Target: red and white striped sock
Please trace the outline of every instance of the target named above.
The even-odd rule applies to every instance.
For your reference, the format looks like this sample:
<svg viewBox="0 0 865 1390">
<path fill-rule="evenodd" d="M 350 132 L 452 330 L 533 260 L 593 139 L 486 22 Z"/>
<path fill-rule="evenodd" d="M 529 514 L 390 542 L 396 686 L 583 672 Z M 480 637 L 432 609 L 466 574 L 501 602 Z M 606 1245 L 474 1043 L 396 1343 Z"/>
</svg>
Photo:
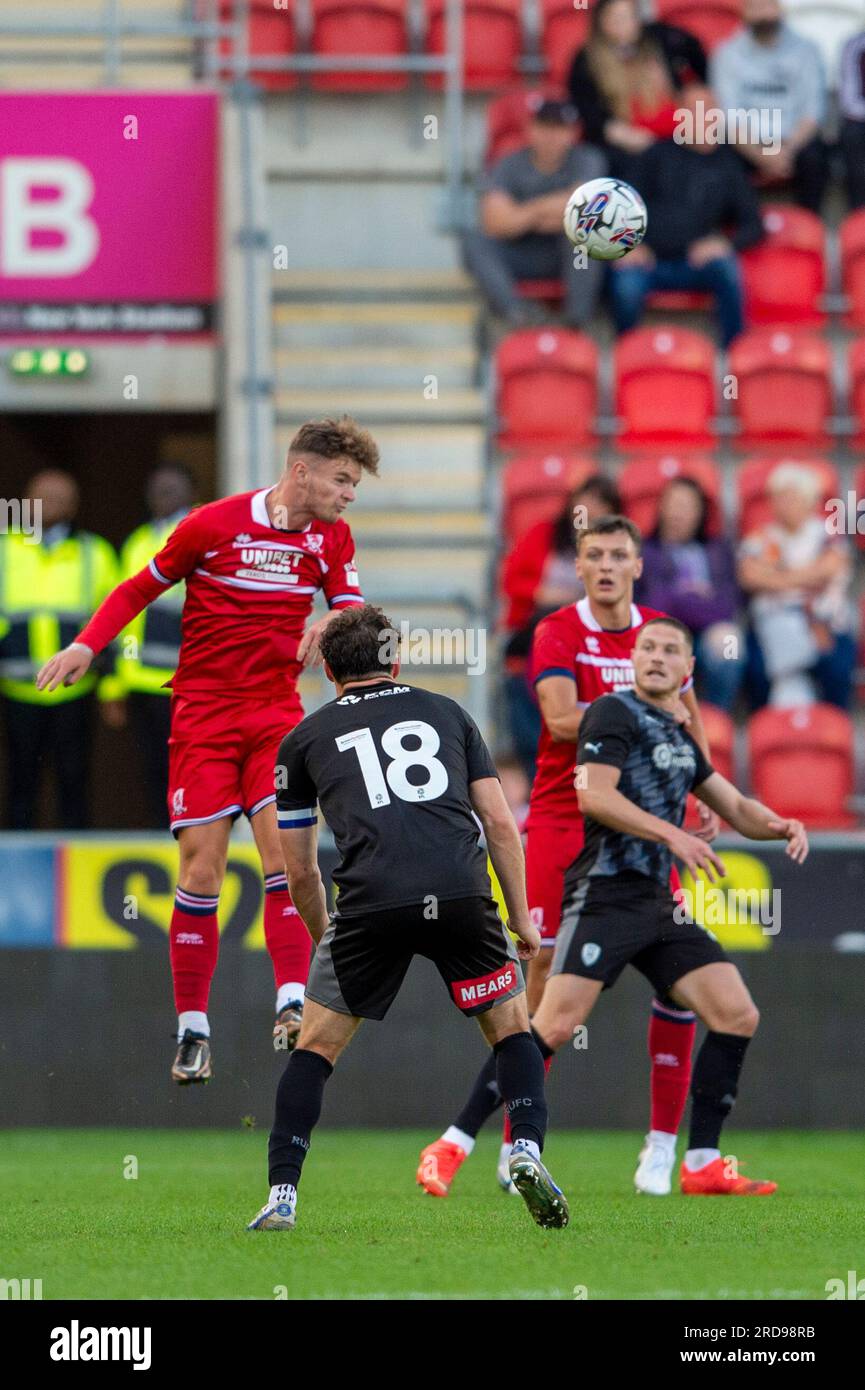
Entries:
<svg viewBox="0 0 865 1390">
<path fill-rule="evenodd" d="M 305 925 L 290 897 L 285 872 L 265 875 L 264 926 L 265 942 L 273 965 L 277 996 L 276 1012 L 288 1003 L 303 1000 L 309 971 L 311 952 L 311 940 Z"/>
<path fill-rule="evenodd" d="M 217 961 L 219 936 L 217 915 L 218 895 L 205 895 L 189 892 L 178 885 L 170 925 L 170 958 L 174 987 L 175 1004 L 179 1016 L 191 1012 L 206 1016 L 210 988 Z M 195 1031 L 209 1032 L 206 1022 L 196 1027 Z"/>
</svg>

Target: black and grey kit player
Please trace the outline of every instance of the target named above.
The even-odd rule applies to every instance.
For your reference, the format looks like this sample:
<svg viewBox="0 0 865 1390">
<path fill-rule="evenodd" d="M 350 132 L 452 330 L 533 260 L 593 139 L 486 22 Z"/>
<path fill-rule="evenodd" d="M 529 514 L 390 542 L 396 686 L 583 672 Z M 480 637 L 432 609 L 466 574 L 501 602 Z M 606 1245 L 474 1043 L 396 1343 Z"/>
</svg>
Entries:
<svg viewBox="0 0 865 1390">
<path fill-rule="evenodd" d="M 521 844 L 490 755 L 473 719 L 454 701 L 399 680 L 397 664 L 383 670 L 379 655 L 383 635 L 392 630 L 381 611 L 367 607 L 348 609 L 329 624 L 320 642 L 326 671 L 337 687 L 337 698 L 302 721 L 283 741 L 277 759 L 277 813 L 291 896 L 318 945 L 308 980 L 301 1037 L 280 1081 L 269 1151 L 271 1198 L 250 1229 L 274 1229 L 294 1224 L 296 1187 L 332 1065 L 362 1019 L 383 1020 L 416 954 L 432 960 L 453 1002 L 463 1014 L 476 1016 L 496 1055 L 498 1084 L 512 1115 L 512 1177 L 539 1225 L 561 1226 L 567 1223 L 567 1203 L 540 1160 L 546 1126 L 543 1059 L 529 1030 L 520 958 L 532 958 L 541 943 L 528 915 Z M 337 891 L 336 910 L 329 919 L 316 858 L 317 806 L 332 830 L 341 861 L 333 876 Z M 486 852 L 479 840 L 479 821 L 504 893 L 517 948 L 503 926 L 491 896 Z"/>
<path fill-rule="evenodd" d="M 691 919 L 685 901 L 675 901 L 669 887 L 673 857 L 681 859 L 695 881 L 701 871 L 712 881 L 725 875 L 724 864 L 706 841 L 681 829 L 690 791 L 742 834 L 756 840 L 787 839 L 787 852 L 798 863 L 807 855 L 807 838 L 800 822 L 781 817 L 739 791 L 712 768 L 683 723 L 679 692 L 694 664 L 690 632 L 674 619 L 654 618 L 640 627 L 632 652 L 635 689 L 602 696 L 590 706 L 580 725 L 575 791 L 586 822 L 583 849 L 565 875 L 561 925 L 543 998 L 533 1020 L 535 1036 L 552 1053 L 587 1019 L 602 989 L 611 987 L 628 963 L 645 975 L 660 995 L 669 995 L 679 1007 L 692 1009 L 709 1029 L 694 1066 L 689 1147 L 680 1176 L 684 1194 L 769 1195 L 776 1184 L 746 1178 L 721 1161 L 719 1143 L 722 1125 L 734 1102 L 746 1050 L 759 1018 L 743 980 L 714 937 Z"/>
</svg>

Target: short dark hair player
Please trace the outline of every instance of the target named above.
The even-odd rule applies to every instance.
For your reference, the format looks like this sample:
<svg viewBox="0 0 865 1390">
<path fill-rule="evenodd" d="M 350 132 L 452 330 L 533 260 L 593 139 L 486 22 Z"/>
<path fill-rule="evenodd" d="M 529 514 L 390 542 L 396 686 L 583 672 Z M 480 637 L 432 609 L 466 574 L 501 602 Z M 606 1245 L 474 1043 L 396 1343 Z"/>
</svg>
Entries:
<svg viewBox="0 0 865 1390">
<path fill-rule="evenodd" d="M 627 964 L 635 966 L 659 991 L 697 1013 L 708 1029 L 694 1066 L 689 1146 L 679 1177 L 684 1194 L 769 1195 L 777 1185 L 746 1178 L 719 1154 L 721 1127 L 735 1099 L 746 1050 L 758 1024 L 758 1013 L 739 972 L 712 935 L 679 912 L 669 886 L 672 857 L 682 860 L 695 880 L 702 869 L 710 880 L 727 871 L 709 844 L 681 829 L 690 790 L 742 835 L 755 840 L 787 839 L 787 853 L 800 864 L 809 850 L 802 823 L 782 817 L 742 793 L 713 769 L 687 730 L 672 716 L 683 678 L 694 668 L 690 633 L 678 620 L 656 617 L 639 628 L 633 651 L 635 689 L 606 695 L 595 701 L 581 721 L 576 790 L 585 819 L 585 846 L 565 876 L 563 915 L 547 986 L 533 1021 L 534 1034 L 546 1056 L 571 1039 L 576 1026 L 585 1023 L 601 991 L 612 986 Z"/>
<path fill-rule="evenodd" d="M 546 1125 L 543 1060 L 530 1032 L 519 958 L 530 959 L 540 948 L 540 935 L 529 919 L 521 842 L 488 750 L 474 722 L 454 700 L 397 681 L 396 634 L 382 611 L 365 605 L 334 619 L 320 638 L 326 673 L 336 686 L 336 698 L 297 725 L 282 741 L 277 760 L 277 814 L 290 891 L 317 947 L 310 974 L 299 1041 L 278 1085 L 275 1120 L 269 1143 L 270 1196 L 248 1229 L 286 1229 L 295 1225 L 296 1189 L 332 1067 L 363 1018 L 384 1018 L 416 953 L 431 959 L 461 1012 L 476 1016 L 496 1056 L 497 1080 L 512 1122 L 511 1177 L 539 1226 L 566 1226 L 568 1204 L 541 1161 Z M 330 920 L 318 864 L 316 801 L 331 828 L 340 855 L 337 910 Z M 486 854 L 479 844 L 479 819 L 518 943 L 515 949 L 492 902 Z"/>
</svg>

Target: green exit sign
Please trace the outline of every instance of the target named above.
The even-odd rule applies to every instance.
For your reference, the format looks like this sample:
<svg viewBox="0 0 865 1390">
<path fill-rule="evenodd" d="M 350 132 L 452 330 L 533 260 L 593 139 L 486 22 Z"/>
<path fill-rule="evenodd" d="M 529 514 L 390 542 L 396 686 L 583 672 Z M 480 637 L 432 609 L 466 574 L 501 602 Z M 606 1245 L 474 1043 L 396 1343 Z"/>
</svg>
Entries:
<svg viewBox="0 0 865 1390">
<path fill-rule="evenodd" d="M 90 356 L 79 348 L 65 349 L 49 348 L 20 348 L 13 351 L 7 358 L 7 366 L 10 373 L 15 376 L 36 376 L 49 378 L 62 376 L 73 377 L 85 375 L 90 366 Z"/>
</svg>

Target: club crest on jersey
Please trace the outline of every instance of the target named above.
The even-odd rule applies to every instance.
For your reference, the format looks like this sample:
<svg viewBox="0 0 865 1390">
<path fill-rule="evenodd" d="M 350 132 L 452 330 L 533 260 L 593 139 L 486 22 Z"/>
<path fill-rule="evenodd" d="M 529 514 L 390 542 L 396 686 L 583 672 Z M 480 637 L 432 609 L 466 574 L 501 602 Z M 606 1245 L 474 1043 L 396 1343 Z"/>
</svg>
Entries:
<svg viewBox="0 0 865 1390">
<path fill-rule="evenodd" d="M 306 533 L 303 539 L 304 547 L 314 554 L 320 554 L 323 548 L 324 540 L 323 535 L 316 533 Z"/>
<path fill-rule="evenodd" d="M 587 942 L 582 946 L 581 953 L 581 958 L 582 962 L 586 967 L 590 967 L 596 963 L 601 954 L 601 948 L 599 944 L 592 942 Z"/>
<path fill-rule="evenodd" d="M 234 545 L 245 545 L 250 543 L 252 539 L 251 535 L 248 533 L 239 533 L 235 538 Z"/>
<path fill-rule="evenodd" d="M 596 655 L 600 650 L 600 646 L 598 638 L 592 635 L 587 635 L 585 639 L 587 650 Z"/>
<path fill-rule="evenodd" d="M 654 748 L 652 754 L 652 760 L 655 767 L 660 771 L 667 771 L 673 768 L 683 768 L 693 770 L 696 765 L 694 755 L 690 748 L 676 749 L 668 743 L 659 743 Z"/>
</svg>

